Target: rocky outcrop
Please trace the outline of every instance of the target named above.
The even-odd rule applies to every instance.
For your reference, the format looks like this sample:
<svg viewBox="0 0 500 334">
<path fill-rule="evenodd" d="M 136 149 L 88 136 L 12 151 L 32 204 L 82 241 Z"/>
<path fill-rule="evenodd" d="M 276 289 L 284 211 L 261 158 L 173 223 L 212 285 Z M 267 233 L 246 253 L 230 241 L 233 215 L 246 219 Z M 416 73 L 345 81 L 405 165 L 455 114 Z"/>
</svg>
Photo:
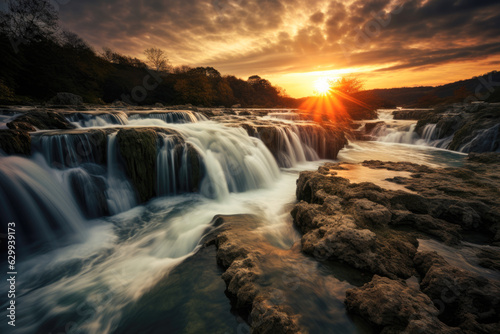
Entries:
<svg viewBox="0 0 500 334">
<path fill-rule="evenodd" d="M 125 169 L 127 175 L 136 189 L 138 196 L 141 202 L 145 202 L 155 196 L 156 172 L 157 146 L 157 133 L 151 129 L 122 129 L 117 133 L 117 138 L 120 154 L 124 161 Z"/>
<path fill-rule="evenodd" d="M 23 131 L 15 130 L 0 130 L 0 149 L 7 154 L 31 155 L 31 138 L 29 133 Z"/>
<path fill-rule="evenodd" d="M 25 129 L 28 131 L 33 131 L 35 127 L 38 130 L 61 129 L 72 129 L 76 127 L 67 121 L 61 114 L 53 111 L 39 110 L 34 110 L 25 113 L 6 125 L 12 129 Z"/>
<path fill-rule="evenodd" d="M 262 235 L 252 234 L 248 230 L 260 226 L 259 220 L 256 216 L 246 215 L 239 215 L 235 216 L 215 216 L 212 225 L 221 227 L 204 243 L 208 245 L 214 243 L 217 249 L 217 263 L 225 269 L 222 278 L 226 284 L 228 296 L 232 299 L 234 308 L 243 315 L 247 317 L 253 334 L 281 334 L 304 333 L 298 324 L 298 317 L 285 305 L 275 301 L 272 286 L 262 286 L 258 279 L 264 275 L 261 262 L 270 251 L 272 247 L 267 243 Z"/>
<path fill-rule="evenodd" d="M 436 252 L 418 252 L 418 238 L 427 239 L 431 237 L 458 249 L 462 249 L 461 240 L 468 238 L 470 232 L 491 246 L 500 245 L 500 165 L 500 153 L 471 154 L 463 168 L 436 168 L 405 162 L 364 161 L 364 167 L 411 173 L 406 177 L 399 176 L 385 180 L 397 184 L 409 190 L 388 190 L 371 183 L 354 184 L 338 175 L 338 171 L 346 169 L 347 164 L 326 164 L 314 172 L 302 172 L 297 182 L 297 199 L 301 201 L 292 209 L 294 223 L 303 235 L 301 242 L 302 251 L 322 261 L 335 261 L 374 274 L 372 281 L 359 288 L 347 290 L 346 306 L 349 312 L 360 315 L 383 333 L 488 333 L 497 331 L 500 326 L 500 282 L 489 277 L 499 277 L 494 273 L 500 269 L 500 254 L 497 247 L 475 247 L 469 244 L 478 267 L 472 272 L 468 263 L 461 269 L 450 265 Z M 410 286 L 400 278 L 420 277 L 419 284 Z M 479 265 L 490 270 L 487 277 L 481 275 L 486 271 Z"/>
<path fill-rule="evenodd" d="M 447 148 L 453 150 L 464 152 L 500 152 L 500 106 L 485 104 L 483 105 L 468 105 L 464 106 L 448 107 L 443 110 L 437 110 L 429 113 L 417 123 L 416 132 L 422 136 L 426 126 L 431 124 L 435 124 L 435 129 L 433 135 L 433 140 L 448 138 L 452 138 L 451 142 Z"/>
<path fill-rule="evenodd" d="M 361 316 L 367 320 L 373 325 L 381 329 L 381 333 L 462 333 L 462 331 L 456 328 L 450 328 L 438 319 L 439 311 L 427 295 L 410 287 L 403 280 L 393 280 L 388 278 L 375 275 L 372 281 L 359 288 L 352 289 L 347 291 L 345 303 L 348 311 Z"/>
<path fill-rule="evenodd" d="M 318 172 L 302 172 L 297 184 L 297 198 L 303 201 L 296 205 L 291 213 L 295 224 L 304 235 L 302 239 L 302 251 L 322 260 L 333 260 L 342 262 L 358 269 L 394 278 L 398 277 L 407 278 L 415 274 L 412 259 L 417 250 L 417 243 L 415 238 L 399 233 L 388 228 L 392 215 L 388 208 L 384 204 L 389 204 L 389 199 L 380 187 L 370 184 L 351 184 L 348 180 L 328 174 L 331 170 L 324 169 Z M 337 165 L 329 165 L 335 169 Z"/>
<path fill-rule="evenodd" d="M 421 287 L 423 292 L 429 296 L 440 309 L 439 318 L 448 325 L 459 327 L 469 333 L 494 333 L 500 328 L 500 282 L 491 280 L 474 273 L 450 265 L 440 256 L 434 252 L 423 252 L 417 254 L 415 258 L 416 265 L 422 277 Z"/>
<path fill-rule="evenodd" d="M 404 109 L 400 109 L 402 110 L 397 110 L 392 113 L 395 120 L 418 120 L 425 119 L 433 115 L 433 112 L 427 109 L 410 109 L 406 110 Z"/>
<path fill-rule="evenodd" d="M 65 92 L 59 92 L 53 98 L 49 100 L 48 104 L 59 105 L 71 106 L 78 105 L 82 105 L 83 101 L 82 97 L 71 93 Z"/>
</svg>

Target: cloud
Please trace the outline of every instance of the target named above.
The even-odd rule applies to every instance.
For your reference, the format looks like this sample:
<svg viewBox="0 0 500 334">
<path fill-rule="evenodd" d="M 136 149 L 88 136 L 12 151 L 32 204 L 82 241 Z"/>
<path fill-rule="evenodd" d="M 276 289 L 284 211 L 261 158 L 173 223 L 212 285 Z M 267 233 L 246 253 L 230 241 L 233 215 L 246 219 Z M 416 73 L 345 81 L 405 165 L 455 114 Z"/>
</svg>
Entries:
<svg viewBox="0 0 500 334">
<path fill-rule="evenodd" d="M 281 73 L 285 71 L 313 71 L 319 68 L 336 68 L 360 66 L 379 66 L 391 71 L 409 68 L 431 67 L 447 63 L 473 59 L 483 59 L 500 54 L 500 3 L 496 0 L 367 0 L 338 1 L 316 0 L 309 1 L 291 0 L 119 0 L 99 0 L 73 1 L 60 6 L 60 17 L 64 26 L 80 35 L 98 48 L 105 46 L 133 56 L 139 56 L 146 47 L 157 46 L 167 50 L 173 64 L 209 65 L 217 67 L 221 72 L 239 75 Z"/>
</svg>

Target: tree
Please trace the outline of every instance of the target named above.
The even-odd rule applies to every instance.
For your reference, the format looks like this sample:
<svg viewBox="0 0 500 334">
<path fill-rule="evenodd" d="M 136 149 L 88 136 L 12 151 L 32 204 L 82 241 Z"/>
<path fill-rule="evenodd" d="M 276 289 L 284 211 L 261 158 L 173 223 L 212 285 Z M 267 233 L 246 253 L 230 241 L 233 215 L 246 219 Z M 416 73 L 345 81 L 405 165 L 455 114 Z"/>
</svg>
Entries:
<svg viewBox="0 0 500 334">
<path fill-rule="evenodd" d="M 154 47 L 147 49 L 144 52 L 151 67 L 158 72 L 167 72 L 171 67 L 171 66 L 167 57 L 164 51 L 158 48 Z"/>
<path fill-rule="evenodd" d="M 363 81 L 355 77 L 343 77 L 336 80 L 330 80 L 329 83 L 331 92 L 340 92 L 349 95 L 359 92 L 363 87 Z"/>
<path fill-rule="evenodd" d="M 58 28 L 58 15 L 50 0 L 9 0 L 7 10 L 8 11 L 0 13 L 0 27 L 2 31 L 13 40 L 17 40 L 27 44 L 34 42 L 51 39 L 54 35 Z"/>
</svg>

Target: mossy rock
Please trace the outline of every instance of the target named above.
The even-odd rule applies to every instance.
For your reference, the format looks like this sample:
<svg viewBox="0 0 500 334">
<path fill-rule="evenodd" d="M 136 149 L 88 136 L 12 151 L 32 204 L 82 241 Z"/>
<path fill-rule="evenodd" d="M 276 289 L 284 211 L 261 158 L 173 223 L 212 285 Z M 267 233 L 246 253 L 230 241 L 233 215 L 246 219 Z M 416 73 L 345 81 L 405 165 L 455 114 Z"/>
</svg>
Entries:
<svg viewBox="0 0 500 334">
<path fill-rule="evenodd" d="M 137 192 L 141 202 L 145 202 L 152 198 L 156 195 L 155 187 L 156 181 L 157 140 L 157 133 L 151 129 L 121 129 L 117 135 L 117 139 L 121 156 L 123 158 L 126 172 L 133 184 Z"/>
<path fill-rule="evenodd" d="M 31 155 L 31 136 L 27 132 L 16 130 L 0 130 L 0 149 L 4 151 L 6 154 L 10 154 Z"/>
<path fill-rule="evenodd" d="M 52 111 L 33 110 L 26 113 L 18 117 L 7 125 L 9 128 L 14 129 L 30 125 L 40 130 L 59 129 L 72 129 L 76 128 L 59 113 Z"/>
</svg>

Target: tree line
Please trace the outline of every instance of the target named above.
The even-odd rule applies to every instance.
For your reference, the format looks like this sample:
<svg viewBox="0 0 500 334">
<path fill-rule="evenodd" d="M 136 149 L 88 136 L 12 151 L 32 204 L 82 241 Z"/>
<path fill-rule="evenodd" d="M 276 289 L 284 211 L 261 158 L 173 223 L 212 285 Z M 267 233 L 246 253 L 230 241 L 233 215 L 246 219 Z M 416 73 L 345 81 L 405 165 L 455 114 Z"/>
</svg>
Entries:
<svg viewBox="0 0 500 334">
<path fill-rule="evenodd" d="M 271 84 L 268 80 L 256 75 L 244 80 L 231 75 L 223 75 L 212 67 L 171 66 L 164 51 L 158 48 L 150 48 L 144 51 L 147 61 L 121 54 L 108 48 L 99 53 L 75 33 L 61 30 L 59 25 L 57 12 L 51 4 L 50 0 L 9 0 L 7 8 L 0 12 L 0 103 L 4 104 L 38 102 L 46 101 L 59 92 L 68 92 L 82 96 L 86 103 L 110 103 L 120 100 L 140 105 L 162 103 L 167 105 L 188 104 L 211 107 L 216 106 L 229 107 L 238 104 L 244 107 L 295 107 L 300 102 L 287 96 L 284 90 Z M 137 89 L 147 85 L 147 89 Z"/>
</svg>

